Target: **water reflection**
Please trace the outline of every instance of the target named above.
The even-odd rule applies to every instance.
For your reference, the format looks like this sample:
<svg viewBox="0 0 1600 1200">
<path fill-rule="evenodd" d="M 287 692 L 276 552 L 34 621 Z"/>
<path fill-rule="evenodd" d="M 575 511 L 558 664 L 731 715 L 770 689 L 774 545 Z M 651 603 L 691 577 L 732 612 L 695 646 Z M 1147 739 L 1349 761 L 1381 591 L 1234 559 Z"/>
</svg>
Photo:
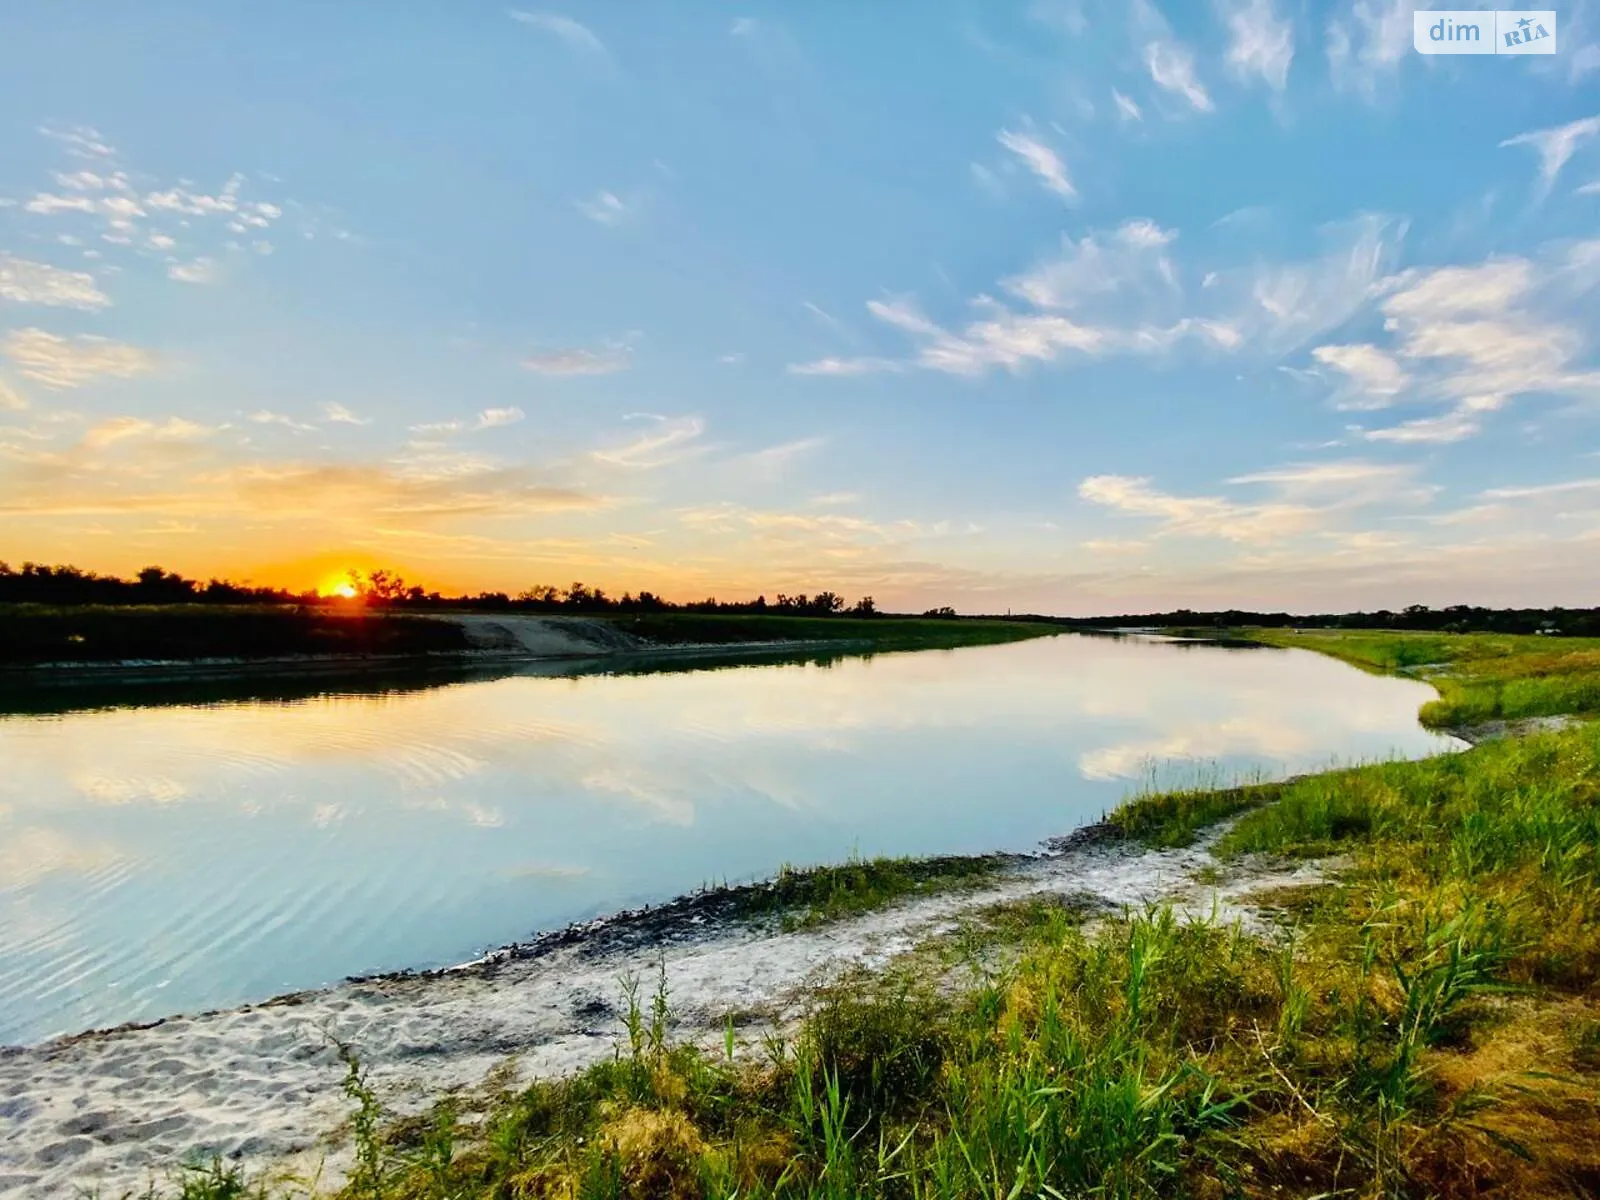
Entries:
<svg viewBox="0 0 1600 1200">
<path fill-rule="evenodd" d="M 267 680 L 268 698 L 247 699 L 243 684 L 159 685 L 177 704 L 109 708 L 96 692 L 30 698 L 34 713 L 0 722 L 0 1042 L 238 1002 L 371 970 L 440 964 L 572 919 L 681 892 L 709 880 L 768 874 L 785 861 L 825 861 L 851 853 L 940 853 L 1026 846 L 1100 816 L 1138 779 L 1181 778 L 1203 760 L 1222 772 L 1303 770 L 1329 761 L 1424 753 L 1449 743 L 1418 728 L 1414 711 L 1431 693 L 1421 684 L 1375 678 L 1315 655 L 1069 636 L 951 652 L 717 664 L 725 669 L 612 671 L 604 662 L 518 672 L 475 670 L 345 684 Z"/>
</svg>

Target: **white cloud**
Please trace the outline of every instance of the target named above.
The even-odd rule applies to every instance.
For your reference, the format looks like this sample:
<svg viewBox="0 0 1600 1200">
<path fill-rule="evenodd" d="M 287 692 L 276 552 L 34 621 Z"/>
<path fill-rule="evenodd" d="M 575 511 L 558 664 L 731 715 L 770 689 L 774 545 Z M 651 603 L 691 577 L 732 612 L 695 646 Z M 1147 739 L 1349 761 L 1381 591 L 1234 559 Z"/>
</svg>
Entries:
<svg viewBox="0 0 1600 1200">
<path fill-rule="evenodd" d="M 1274 11 L 1273 0 L 1241 0 L 1225 11 L 1231 39 L 1226 60 L 1237 76 L 1244 80 L 1257 74 L 1270 86 L 1280 92 L 1285 89 L 1294 51 L 1293 26 Z"/>
<path fill-rule="evenodd" d="M 66 196 L 47 193 L 37 193 L 25 206 L 25 211 L 36 214 L 50 215 L 55 213 L 75 211 L 90 213 L 96 212 L 96 202 L 88 196 L 76 195 Z"/>
<path fill-rule="evenodd" d="M 1314 349 L 1311 354 L 1317 361 L 1341 371 L 1350 381 L 1352 388 L 1340 400 L 1338 407 L 1352 409 L 1379 408 L 1386 407 L 1405 389 L 1409 381 L 1407 373 L 1393 357 L 1372 344 L 1323 345 Z"/>
<path fill-rule="evenodd" d="M 1176 231 L 1164 229 L 1151 220 L 1129 220 L 1109 235 L 1090 233 L 1077 242 L 1064 236 L 1061 255 L 1036 265 L 1026 273 L 1003 282 L 1005 289 L 1036 307 L 1047 309 L 1068 309 L 1115 292 L 1159 282 L 1171 289 L 1177 286 L 1173 265 L 1164 250 L 1177 236 Z"/>
<path fill-rule="evenodd" d="M 259 410 L 248 415 L 248 419 L 254 423 L 279 425 L 290 429 L 296 432 L 308 432 L 314 429 L 313 425 L 298 421 L 286 415 L 277 413 L 267 410 Z"/>
<path fill-rule="evenodd" d="M 1179 496 L 1154 489 L 1147 478 L 1101 475 L 1084 479 L 1077 490 L 1084 500 L 1139 516 L 1158 518 L 1161 522 L 1159 534 L 1192 537 L 1212 537 L 1237 542 L 1265 542 L 1308 530 L 1316 524 L 1317 512 L 1309 506 L 1283 503 L 1242 505 L 1217 496 Z"/>
<path fill-rule="evenodd" d="M 1111 93 L 1118 112 L 1123 119 L 1137 121 L 1142 120 L 1142 112 L 1139 106 L 1134 100 L 1114 88 Z"/>
<path fill-rule="evenodd" d="M 1066 174 L 1065 164 L 1054 150 L 1031 134 L 1002 129 L 996 136 L 1001 145 L 1016 156 L 1040 181 L 1047 190 L 1065 199 L 1072 199 L 1078 194 Z"/>
<path fill-rule="evenodd" d="M 551 12 L 511 10 L 508 14 L 513 20 L 551 34 L 572 47 L 587 52 L 602 55 L 606 53 L 604 44 L 588 27 L 569 17 Z"/>
<path fill-rule="evenodd" d="M 577 348 L 556 350 L 529 356 L 520 364 L 526 369 L 540 374 L 558 376 L 580 376 L 609 374 L 628 369 L 630 359 L 625 349 L 614 347 L 599 351 Z"/>
<path fill-rule="evenodd" d="M 1209 112 L 1213 110 L 1214 105 L 1209 95 L 1196 76 L 1193 54 L 1179 42 L 1167 40 L 1156 40 L 1147 44 L 1144 53 L 1144 61 L 1153 81 L 1160 87 L 1184 98 L 1195 111 Z"/>
<path fill-rule="evenodd" d="M 2 379 L 0 381 L 0 411 L 24 411 L 29 407 L 27 399 Z"/>
<path fill-rule="evenodd" d="M 72 388 L 82 386 L 100 377 L 129 378 L 152 371 L 156 360 L 149 352 L 131 345 L 89 335 L 70 337 L 55 335 L 37 328 L 25 328 L 9 332 L 0 348 L 22 375 L 53 388 Z"/>
<path fill-rule="evenodd" d="M 1340 326 L 1368 304 L 1383 281 L 1405 231 L 1405 224 L 1371 213 L 1321 231 L 1328 249 L 1318 257 L 1291 263 L 1264 264 L 1244 271 L 1221 271 L 1211 285 L 1220 303 L 1230 309 L 1229 320 L 1243 331 L 1247 341 L 1257 341 L 1270 353 L 1284 353 Z"/>
<path fill-rule="evenodd" d="M 336 402 L 329 402 L 322 405 L 323 419 L 326 424 L 342 424 L 360 426 L 371 424 L 371 418 L 361 418 L 344 405 Z"/>
<path fill-rule="evenodd" d="M 170 265 L 167 272 L 169 278 L 179 282 L 195 284 L 203 284 L 215 281 L 217 274 L 217 265 L 214 260 L 206 257 L 200 257 L 188 263 L 174 264 Z"/>
<path fill-rule="evenodd" d="M 0 252 L 0 298 L 14 302 L 54 307 L 66 307 L 90 311 L 104 308 L 112 302 L 99 288 L 93 276 L 86 273 L 66 270 L 47 264 L 15 258 Z"/>
<path fill-rule="evenodd" d="M 170 417 L 162 422 L 153 422 L 139 417 L 125 416 L 103 420 L 90 427 L 84 434 L 83 444 L 89 448 L 101 449 L 118 442 L 132 440 L 166 442 L 192 442 L 211 436 L 215 429 L 182 418 Z"/>
<path fill-rule="evenodd" d="M 479 413 L 474 427 L 480 430 L 508 426 L 522 421 L 525 416 L 523 410 L 515 406 L 486 409 Z"/>
<path fill-rule="evenodd" d="M 635 414 L 636 419 L 653 422 L 656 427 L 623 445 L 602 451 L 593 451 L 592 457 L 607 464 L 636 469 L 644 469 L 663 466 L 699 452 L 701 448 L 694 444 L 704 431 L 703 421 L 697 417 L 670 418 L 652 414 Z"/>
<path fill-rule="evenodd" d="M 1402 59 L 1413 51 L 1412 13 L 1415 5 L 1407 0 L 1356 0 L 1344 19 L 1336 19 L 1328 25 L 1326 43 L 1330 72 L 1336 87 L 1374 95 L 1380 78 L 1397 70 Z"/>
<path fill-rule="evenodd" d="M 1525 486 L 1488 489 L 1482 493 L 1483 497 L 1491 499 L 1517 499 L 1540 498 L 1600 490 L 1600 478 L 1587 478 L 1556 483 Z"/>
<path fill-rule="evenodd" d="M 72 156 L 89 159 L 103 159 L 113 157 L 115 152 L 98 131 L 91 126 L 77 126 L 61 129 L 48 126 L 39 127 L 38 133 L 61 143 Z"/>
<path fill-rule="evenodd" d="M 903 365 L 894 360 L 877 357 L 865 357 L 847 358 L 828 357 L 808 362 L 790 364 L 787 369 L 790 374 L 806 376 L 854 376 L 875 373 L 894 372 L 903 369 Z"/>
<path fill-rule="evenodd" d="M 609 225 L 622 221 L 630 212 L 629 206 L 615 194 L 607 190 L 601 190 L 591 199 L 574 201 L 575 206 L 585 216 L 598 223 Z"/>
<path fill-rule="evenodd" d="M 1476 435 L 1482 428 L 1480 415 L 1503 407 L 1504 397 L 1490 395 L 1467 398 L 1454 409 L 1440 416 L 1415 419 L 1396 426 L 1367 431 L 1362 436 L 1368 441 L 1404 444 L 1445 444 L 1457 442 Z"/>
<path fill-rule="evenodd" d="M 1160 522 L 1155 536 L 1214 538 L 1245 544 L 1270 543 L 1309 532 L 1338 537 L 1339 519 L 1356 510 L 1380 504 L 1425 504 L 1433 498 L 1436 490 L 1413 483 L 1413 468 L 1354 459 L 1319 463 L 1300 463 L 1230 478 L 1229 486 L 1268 486 L 1273 494 L 1263 502 L 1243 503 L 1215 495 L 1181 496 L 1155 489 L 1147 478 L 1107 475 L 1087 477 L 1079 486 L 1080 497 L 1093 503 Z"/>
<path fill-rule="evenodd" d="M 1500 147 L 1532 145 L 1540 155 L 1540 188 L 1546 192 L 1552 187 L 1561 170 L 1582 143 L 1600 133 L 1600 114 L 1574 121 L 1562 126 L 1527 132 L 1502 141 Z"/>
</svg>

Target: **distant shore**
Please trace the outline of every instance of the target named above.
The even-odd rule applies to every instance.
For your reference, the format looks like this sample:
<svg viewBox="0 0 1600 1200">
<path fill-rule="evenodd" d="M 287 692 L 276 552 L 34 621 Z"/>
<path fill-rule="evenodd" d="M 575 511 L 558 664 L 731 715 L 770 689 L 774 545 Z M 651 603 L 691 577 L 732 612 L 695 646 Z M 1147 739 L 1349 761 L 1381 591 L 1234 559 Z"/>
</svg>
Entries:
<svg viewBox="0 0 1600 1200">
<path fill-rule="evenodd" d="M 0 610 L 0 680 L 26 684 L 281 676 L 331 676 L 407 667 L 495 665 L 822 650 L 886 650 L 942 648 L 1016 640 L 1059 632 L 1048 625 L 982 619 L 720 616 L 673 614 L 598 617 L 515 613 L 349 611 L 266 606 L 183 605 L 55 608 L 10 605 Z"/>
</svg>

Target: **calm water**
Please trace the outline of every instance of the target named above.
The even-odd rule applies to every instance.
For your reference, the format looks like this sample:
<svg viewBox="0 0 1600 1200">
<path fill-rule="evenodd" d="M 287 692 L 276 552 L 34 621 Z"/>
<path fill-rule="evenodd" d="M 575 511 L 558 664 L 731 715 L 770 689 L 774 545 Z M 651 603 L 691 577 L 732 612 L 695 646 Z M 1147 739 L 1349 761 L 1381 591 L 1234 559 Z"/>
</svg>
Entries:
<svg viewBox="0 0 1600 1200">
<path fill-rule="evenodd" d="M 1096 818 L 1151 774 L 1180 782 L 1201 770 L 1291 772 L 1342 760 L 1431 753 L 1453 743 L 1422 731 L 1414 713 L 1431 692 L 1419 684 L 1370 676 L 1314 654 L 1068 636 L 1004 646 L 664 673 L 562 677 L 522 673 L 410 690 L 117 708 L 0 720 L 0 1043 L 254 1000 L 375 970 L 442 965 L 572 920 L 681 893 L 707 881 L 769 875 L 782 864 L 836 860 L 849 854 L 964 852 L 1026 847 Z"/>
</svg>

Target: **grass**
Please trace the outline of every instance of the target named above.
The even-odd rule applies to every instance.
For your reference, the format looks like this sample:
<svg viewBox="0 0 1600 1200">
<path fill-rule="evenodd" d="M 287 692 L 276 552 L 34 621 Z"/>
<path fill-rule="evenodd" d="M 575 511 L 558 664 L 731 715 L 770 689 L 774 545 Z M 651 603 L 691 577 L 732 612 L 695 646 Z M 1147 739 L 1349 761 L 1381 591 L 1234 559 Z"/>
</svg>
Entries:
<svg viewBox="0 0 1600 1200">
<path fill-rule="evenodd" d="M 806 867 L 784 866 L 768 887 L 752 890 L 743 907 L 748 915 L 777 912 L 785 930 L 808 928 L 868 912 L 905 897 L 976 886 L 996 879 L 1013 861 L 1005 855 L 980 856 L 941 856 L 924 858 L 853 857 L 841 864 Z"/>
<path fill-rule="evenodd" d="M 1406 673 L 1428 680 L 1440 693 L 1440 698 L 1424 706 L 1419 716 L 1431 728 L 1461 727 L 1496 721 L 1552 716 L 1600 714 L 1600 639 L 1483 634 L 1432 634 L 1380 631 L 1359 631 L 1250 629 L 1234 633 L 1266 645 L 1312 649 L 1379 673 Z"/>
<path fill-rule="evenodd" d="M 1060 633 L 1048 624 L 988 619 L 939 619 L 887 616 L 872 617 L 673 613 L 601 615 L 618 628 L 645 640 L 665 645 L 784 641 L 854 641 L 882 650 L 934 649 L 1008 642 Z"/>
<path fill-rule="evenodd" d="M 1167 907 L 1089 920 L 1060 903 L 1012 903 L 960 942 L 968 958 L 954 970 L 915 965 L 847 978 L 818 992 L 799 1027 L 769 1036 L 761 1062 L 736 1057 L 731 1023 L 722 1051 L 675 1040 L 666 980 L 645 1000 L 635 980 L 625 986 L 626 1032 L 614 1058 L 573 1077 L 512 1086 L 509 1073 L 404 1121 L 383 1116 L 350 1059 L 357 1168 L 344 1194 L 364 1200 L 738 1198 L 757 1200 L 1008 1200 L 1023 1197 L 1361 1198 L 1570 1197 L 1600 1195 L 1600 724 L 1582 724 L 1418 762 L 1378 763 L 1269 786 L 1141 796 L 1112 818 L 1125 832 L 1159 845 L 1180 844 L 1223 815 L 1240 814 L 1220 843 L 1221 856 L 1342 854 L 1338 875 L 1266 899 L 1291 924 L 1278 939 L 1179 916 Z M 1448 640 L 1449 657 L 1414 642 L 1356 636 L 1340 655 L 1385 670 L 1447 661 L 1462 681 L 1538 679 L 1542 656 L 1585 652 L 1526 638 L 1501 652 Z M 782 888 L 804 921 L 919 882 L 910 867 L 847 866 L 792 874 Z M 238 1172 L 217 1166 L 190 1176 L 188 1200 L 234 1200 L 246 1185 Z"/>
</svg>

